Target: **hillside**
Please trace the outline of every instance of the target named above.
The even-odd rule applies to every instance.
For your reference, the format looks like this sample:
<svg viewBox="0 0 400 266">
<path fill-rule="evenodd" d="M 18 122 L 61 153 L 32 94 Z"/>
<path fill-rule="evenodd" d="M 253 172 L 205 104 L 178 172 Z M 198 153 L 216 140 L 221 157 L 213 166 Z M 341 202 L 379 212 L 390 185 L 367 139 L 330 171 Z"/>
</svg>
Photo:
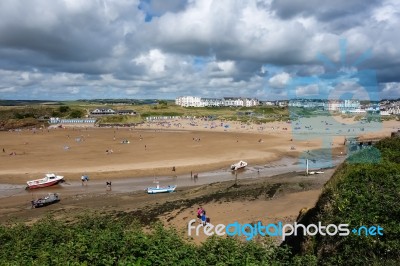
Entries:
<svg viewBox="0 0 400 266">
<path fill-rule="evenodd" d="M 326 185 L 315 207 L 302 215 L 298 221 L 305 225 L 322 223 L 322 225 L 335 224 L 349 224 L 350 236 L 328 236 L 324 237 L 320 235 L 304 237 L 296 237 L 288 239 L 286 243 L 290 245 L 295 253 L 315 256 L 320 264 L 329 265 L 339 265 L 343 264 L 352 265 L 396 265 L 400 260 L 400 207 L 399 203 L 400 195 L 400 137 L 383 139 L 375 145 L 379 151 L 365 150 L 351 157 L 343 164 L 339 168 L 331 179 Z M 375 234 L 372 230 L 370 235 L 366 236 L 366 231 L 360 226 L 379 226 L 383 228 L 383 235 Z M 359 231 L 351 232 L 355 228 Z"/>
</svg>

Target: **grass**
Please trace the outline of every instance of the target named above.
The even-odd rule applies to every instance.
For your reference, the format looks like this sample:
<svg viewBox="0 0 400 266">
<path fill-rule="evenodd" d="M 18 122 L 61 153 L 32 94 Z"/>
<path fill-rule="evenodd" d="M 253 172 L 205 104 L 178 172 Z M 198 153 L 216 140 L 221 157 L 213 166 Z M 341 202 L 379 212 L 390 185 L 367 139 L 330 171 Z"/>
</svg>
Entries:
<svg viewBox="0 0 400 266">
<path fill-rule="evenodd" d="M 139 116 L 121 115 L 118 115 L 114 116 L 107 116 L 101 117 L 97 123 L 100 124 L 135 124 L 143 122 L 143 119 Z"/>
</svg>

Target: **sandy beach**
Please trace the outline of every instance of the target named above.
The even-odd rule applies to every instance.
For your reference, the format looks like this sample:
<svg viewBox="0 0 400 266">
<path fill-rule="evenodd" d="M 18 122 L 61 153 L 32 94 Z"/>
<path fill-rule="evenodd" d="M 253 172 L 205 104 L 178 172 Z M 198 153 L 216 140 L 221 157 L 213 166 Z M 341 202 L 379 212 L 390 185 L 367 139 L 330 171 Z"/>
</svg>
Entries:
<svg viewBox="0 0 400 266">
<path fill-rule="evenodd" d="M 290 134 L 272 134 L 224 132 L 156 130 L 138 130 L 123 128 L 116 129 L 110 128 L 68 128 L 59 129 L 13 132 L 0 132 L 1 147 L 7 152 L 0 153 L 0 183 L 22 184 L 27 180 L 40 177 L 47 172 L 55 172 L 64 176 L 68 179 L 78 180 L 83 173 L 90 174 L 92 179 L 112 179 L 126 177 L 170 175 L 178 175 L 183 173 L 198 172 L 226 167 L 240 160 L 246 160 L 250 163 L 266 162 L 276 160 L 284 156 L 295 156 L 300 151 L 318 147 L 318 142 L 290 142 Z M 122 144 L 121 140 L 129 140 L 130 144 Z M 171 170 L 174 165 L 176 169 L 175 173 Z M 291 150 L 291 146 L 296 146 L 296 150 Z"/>
<path fill-rule="evenodd" d="M 92 180 L 99 180 L 136 177 L 172 176 L 226 168 L 240 160 L 245 160 L 252 164 L 271 162 L 287 156 L 294 157 L 304 151 L 316 149 L 323 147 L 319 134 L 326 135 L 333 134 L 331 147 L 336 154 L 345 153 L 344 136 L 321 129 L 321 134 L 318 128 L 313 130 L 314 137 L 307 140 L 298 140 L 292 136 L 292 124 L 284 122 L 278 122 L 259 125 L 234 122 L 210 121 L 181 119 L 177 120 L 142 124 L 136 128 L 91 128 L 75 127 L 0 132 L 0 183 L 17 184 L 24 184 L 27 180 L 39 178 L 45 173 L 52 172 L 65 176 L 67 180 L 78 180 L 82 174 L 89 174 Z M 386 137 L 400 125 L 398 121 L 383 122 L 381 131 L 365 134 L 359 134 L 368 137 Z M 130 144 L 122 144 L 122 140 L 128 140 Z M 171 170 L 175 166 L 176 171 Z"/>
<path fill-rule="evenodd" d="M 345 158 L 344 135 L 339 134 L 339 129 L 329 125 L 313 129 L 314 138 L 301 140 L 293 137 L 292 130 L 293 125 L 285 122 L 270 123 L 261 125 L 182 119 L 170 121 L 147 123 L 135 128 L 105 128 L 72 126 L 63 128 L 35 129 L 0 132 L 0 182 L 1 188 L 0 202 L 3 206 L 0 216 L 2 222 L 13 220 L 31 222 L 49 213 L 59 216 L 80 215 L 89 209 L 94 212 L 107 214 L 117 212 L 130 213 L 134 216 L 147 217 L 147 223 L 157 218 L 166 224 L 179 228 L 185 228 L 197 205 L 202 203 L 214 221 L 227 223 L 234 219 L 241 222 L 286 220 L 294 221 L 300 209 L 312 207 L 320 194 L 323 185 L 333 173 L 331 169 L 325 174 L 306 179 L 298 170 L 297 158 L 301 152 L 320 149 L 325 147 L 318 136 L 328 136 L 331 140 L 330 146 L 333 156 Z M 247 198 L 237 197 L 229 198 L 229 188 L 234 177 L 228 167 L 240 160 L 246 160 L 249 164 L 248 169 L 238 177 L 241 183 L 253 182 L 251 188 L 245 187 L 244 194 L 256 187 L 285 182 L 295 185 L 282 185 L 272 198 Z M 27 180 L 39 178 L 48 172 L 64 175 L 67 182 L 64 185 L 30 191 L 23 190 Z M 144 188 L 150 185 L 155 177 L 160 179 L 163 185 L 173 183 L 180 184 L 177 193 L 152 197 L 143 192 Z M 62 194 L 62 203 L 37 210 L 30 210 L 30 201 L 44 195 L 49 192 L 56 192 Z M 382 138 L 388 136 L 400 126 L 398 121 L 383 122 L 379 131 L 358 133 L 362 138 Z M 228 191 L 227 198 L 220 201 L 215 201 L 215 193 L 222 190 Z M 87 174 L 91 177 L 88 186 L 81 186 L 80 179 L 81 174 Z M 113 180 L 113 191 L 105 192 L 105 180 Z M 190 177 L 190 173 L 201 173 L 198 184 L 194 184 Z M 185 202 L 183 208 L 180 204 L 169 206 L 167 201 Z M 170 207 L 159 209 L 163 202 Z M 128 140 L 130 144 L 122 144 L 122 140 Z M 205 196 L 210 197 L 210 201 L 203 201 Z M 148 214 L 143 212 L 149 209 L 153 210 Z"/>
</svg>

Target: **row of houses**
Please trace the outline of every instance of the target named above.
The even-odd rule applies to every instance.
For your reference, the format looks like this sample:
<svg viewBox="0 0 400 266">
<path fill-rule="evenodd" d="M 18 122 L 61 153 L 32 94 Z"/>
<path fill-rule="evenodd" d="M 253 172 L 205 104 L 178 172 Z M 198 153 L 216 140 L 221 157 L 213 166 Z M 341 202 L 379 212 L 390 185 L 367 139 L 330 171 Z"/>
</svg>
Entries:
<svg viewBox="0 0 400 266">
<path fill-rule="evenodd" d="M 90 112 L 90 114 L 94 116 L 112 115 L 135 115 L 137 114 L 136 111 L 132 110 L 115 110 L 108 108 L 98 108 Z"/>
<path fill-rule="evenodd" d="M 232 97 L 214 98 L 205 98 L 193 96 L 182 96 L 175 99 L 175 104 L 184 107 L 220 107 L 224 106 L 237 107 L 249 107 L 256 106 L 260 104 L 259 100 L 255 98 Z"/>
<path fill-rule="evenodd" d="M 343 112 L 352 111 L 360 109 L 361 105 L 359 100 L 332 100 L 328 101 L 300 100 L 291 100 L 288 104 L 289 108 L 290 107 L 315 108 L 330 111 L 336 111 Z"/>
<path fill-rule="evenodd" d="M 380 103 L 380 110 L 382 110 L 386 112 L 390 115 L 400 115 L 400 101 L 396 100 L 385 100 Z"/>
</svg>

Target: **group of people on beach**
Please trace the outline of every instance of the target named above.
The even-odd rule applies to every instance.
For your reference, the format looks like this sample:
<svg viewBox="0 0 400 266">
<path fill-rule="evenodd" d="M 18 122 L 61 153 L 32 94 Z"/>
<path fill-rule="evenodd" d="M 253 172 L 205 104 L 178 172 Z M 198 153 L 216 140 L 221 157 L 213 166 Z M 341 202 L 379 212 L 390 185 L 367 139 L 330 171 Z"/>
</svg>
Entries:
<svg viewBox="0 0 400 266">
<path fill-rule="evenodd" d="M 197 217 L 202 225 L 204 226 L 208 224 L 206 223 L 210 223 L 210 217 L 209 219 L 206 215 L 206 213 L 205 209 L 204 209 L 200 206 L 199 208 L 198 206 L 197 213 Z"/>
</svg>

